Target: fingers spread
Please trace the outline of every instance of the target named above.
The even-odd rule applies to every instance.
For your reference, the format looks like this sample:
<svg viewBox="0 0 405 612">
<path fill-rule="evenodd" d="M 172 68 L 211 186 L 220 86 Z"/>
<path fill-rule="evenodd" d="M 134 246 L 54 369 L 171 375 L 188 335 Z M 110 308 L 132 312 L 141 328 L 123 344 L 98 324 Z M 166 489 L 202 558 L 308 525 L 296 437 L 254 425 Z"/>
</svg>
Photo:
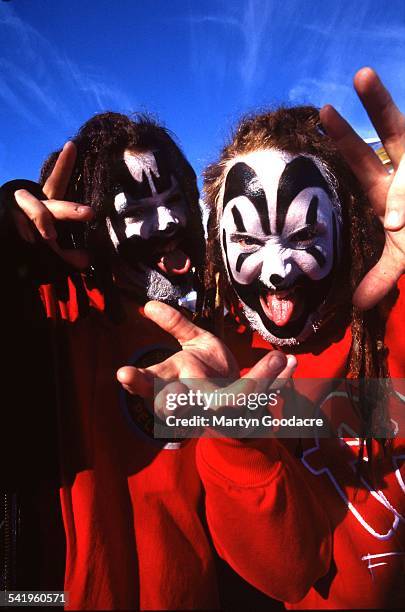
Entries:
<svg viewBox="0 0 405 612">
<path fill-rule="evenodd" d="M 48 198 L 55 198 L 60 199 L 64 197 L 71 177 L 76 159 L 77 153 L 75 144 L 71 141 L 68 141 L 64 146 L 57 160 L 52 172 L 45 183 L 43 189 L 44 192 Z"/>
<path fill-rule="evenodd" d="M 374 70 L 370 68 L 363 68 L 355 74 L 354 82 L 355 88 L 389 156 L 395 168 L 397 167 L 402 156 L 405 151 L 405 117 L 399 110 L 388 91 L 383 84 Z"/>
<path fill-rule="evenodd" d="M 188 320 L 185 316 L 175 309 L 163 303 L 156 301 L 150 301 L 145 306 L 145 312 L 146 316 L 179 341 L 180 345 L 202 337 L 206 338 L 210 337 L 214 338 L 212 335 L 198 327 Z"/>
<path fill-rule="evenodd" d="M 350 166 L 368 196 L 378 215 L 383 216 L 385 199 L 391 179 L 389 174 L 371 147 L 360 138 L 347 121 L 330 105 L 326 105 L 321 109 L 320 114 L 322 123 L 330 137 L 334 140 L 338 148 Z"/>
<path fill-rule="evenodd" d="M 24 189 L 20 190 L 17 190 L 14 195 L 16 202 L 21 209 L 33 223 L 41 235 L 45 240 L 55 240 L 57 236 L 52 215 L 44 204 L 34 196 Z"/>
</svg>

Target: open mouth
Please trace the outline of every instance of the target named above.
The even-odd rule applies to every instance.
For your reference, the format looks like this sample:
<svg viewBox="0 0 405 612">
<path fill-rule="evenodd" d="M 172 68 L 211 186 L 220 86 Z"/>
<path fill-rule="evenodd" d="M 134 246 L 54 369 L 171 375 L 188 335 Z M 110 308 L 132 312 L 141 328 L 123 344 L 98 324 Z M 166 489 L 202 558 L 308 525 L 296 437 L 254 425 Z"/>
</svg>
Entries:
<svg viewBox="0 0 405 612">
<path fill-rule="evenodd" d="M 153 237 L 147 240 L 134 236 L 122 242 L 119 246 L 119 254 L 132 266 L 136 266 L 141 263 L 150 268 L 154 268 L 168 276 L 184 276 L 189 272 L 192 266 L 191 258 L 186 251 L 188 251 L 186 237 L 183 232 L 176 231 L 163 236 Z"/>
<path fill-rule="evenodd" d="M 191 259 L 179 246 L 177 240 L 172 240 L 168 242 L 161 248 L 154 253 L 157 268 L 159 269 L 168 275 L 183 275 L 189 272 L 191 265 Z"/>
<path fill-rule="evenodd" d="M 300 288 L 295 286 L 282 291 L 273 291 L 264 286 L 260 296 L 260 303 L 267 318 L 279 327 L 283 327 L 291 321 L 295 320 L 302 314 L 303 304 Z"/>
</svg>

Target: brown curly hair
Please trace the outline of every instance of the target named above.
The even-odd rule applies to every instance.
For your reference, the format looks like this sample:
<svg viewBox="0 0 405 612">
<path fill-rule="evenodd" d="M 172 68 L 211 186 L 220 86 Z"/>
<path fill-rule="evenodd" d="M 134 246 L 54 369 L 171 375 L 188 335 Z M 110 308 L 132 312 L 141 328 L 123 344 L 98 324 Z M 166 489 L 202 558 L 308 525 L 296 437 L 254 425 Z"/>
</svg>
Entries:
<svg viewBox="0 0 405 612">
<path fill-rule="evenodd" d="M 218 231 L 220 212 L 219 192 L 224 181 L 227 164 L 235 156 L 261 149 L 274 148 L 294 154 L 310 154 L 321 160 L 336 181 L 336 191 L 342 206 L 344 237 L 343 260 L 340 267 L 338 287 L 331 296 L 335 309 L 335 315 L 345 309 L 350 320 L 352 336 L 352 342 L 347 363 L 347 378 L 359 380 L 381 378 L 386 380 L 389 376 L 384 341 L 386 315 L 383 311 L 387 304 L 382 304 L 367 312 L 361 312 L 351 304 L 352 294 L 362 278 L 379 257 L 383 244 L 383 235 L 381 227 L 358 182 L 333 142 L 326 134 L 321 124 L 318 108 L 310 106 L 282 107 L 276 110 L 244 117 L 234 131 L 229 142 L 222 150 L 218 161 L 208 166 L 204 173 L 204 196 L 210 210 L 209 233 L 207 252 L 205 313 L 215 321 L 217 332 L 221 330 L 221 314 L 223 310 L 223 301 L 229 307 L 235 306 L 236 296 L 232 290 L 223 266 Z M 381 396 L 359 402 L 364 432 L 384 426 L 386 419 L 385 410 L 380 409 L 385 402 L 387 392 L 382 384 Z"/>
</svg>

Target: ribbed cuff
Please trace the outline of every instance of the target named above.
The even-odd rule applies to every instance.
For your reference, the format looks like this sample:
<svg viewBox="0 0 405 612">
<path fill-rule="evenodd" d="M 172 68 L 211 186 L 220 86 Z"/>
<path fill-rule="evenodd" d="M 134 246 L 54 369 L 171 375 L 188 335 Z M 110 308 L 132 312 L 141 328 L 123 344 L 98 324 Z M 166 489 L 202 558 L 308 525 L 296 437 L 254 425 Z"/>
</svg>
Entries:
<svg viewBox="0 0 405 612">
<path fill-rule="evenodd" d="M 204 438 L 199 440 L 197 452 L 200 460 L 198 465 L 203 473 L 207 468 L 218 477 L 231 481 L 239 486 L 249 487 L 260 486 L 272 479 L 278 474 L 282 464 L 282 445 L 276 439 L 260 439 L 244 440 L 225 438 L 218 439 Z"/>
</svg>

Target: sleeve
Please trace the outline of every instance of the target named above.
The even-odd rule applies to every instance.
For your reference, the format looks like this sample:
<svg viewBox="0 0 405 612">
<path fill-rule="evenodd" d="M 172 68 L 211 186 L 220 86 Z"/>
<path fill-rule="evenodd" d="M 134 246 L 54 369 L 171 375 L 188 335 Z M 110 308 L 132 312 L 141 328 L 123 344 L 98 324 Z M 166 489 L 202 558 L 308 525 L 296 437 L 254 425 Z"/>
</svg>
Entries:
<svg viewBox="0 0 405 612">
<path fill-rule="evenodd" d="M 34 256 L 34 248 L 19 238 L 10 211 L 10 204 L 15 190 L 19 188 L 30 188 L 31 181 L 18 180 L 5 184 L 0 190 L 0 264 L 2 288 L 2 297 L 0 301 L 0 330 L 2 355 L 0 425 L 3 435 L 0 451 L 0 488 L 14 490 L 22 486 L 32 485 L 35 480 L 58 479 L 56 437 L 55 390 L 53 367 L 53 347 L 43 305 L 38 292 L 38 283 L 34 275 L 38 260 Z"/>
<path fill-rule="evenodd" d="M 332 538 L 329 521 L 324 508 L 304 478 L 301 465 L 282 441 L 266 439 L 246 441 L 227 439 L 201 439 L 198 444 L 197 455 L 198 468 L 206 490 L 206 508 L 208 525 L 215 545 L 220 556 L 246 580 L 272 598 L 291 603 L 299 602 L 319 578 L 328 572 L 331 561 Z"/>
</svg>

